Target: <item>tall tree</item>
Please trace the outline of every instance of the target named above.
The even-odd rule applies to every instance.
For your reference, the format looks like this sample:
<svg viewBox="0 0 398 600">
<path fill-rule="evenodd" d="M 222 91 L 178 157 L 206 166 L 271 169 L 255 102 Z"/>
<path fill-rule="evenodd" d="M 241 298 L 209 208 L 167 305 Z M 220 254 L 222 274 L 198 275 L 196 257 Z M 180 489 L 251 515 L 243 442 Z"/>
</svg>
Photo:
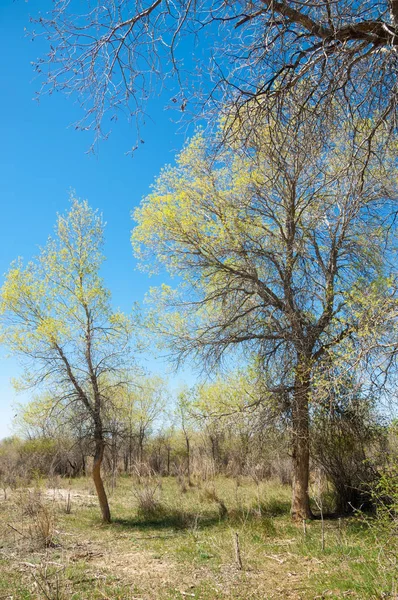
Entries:
<svg viewBox="0 0 398 600">
<path fill-rule="evenodd" d="M 72 199 L 71 209 L 66 215 L 58 217 L 55 239 L 50 238 L 38 257 L 24 265 L 21 259 L 14 263 L 7 274 L 1 293 L 1 309 L 2 339 L 12 352 L 21 358 L 24 369 L 21 383 L 28 388 L 47 388 L 55 407 L 76 408 L 90 424 L 91 436 L 94 447 L 93 477 L 104 522 L 109 522 L 111 517 L 107 497 L 101 476 L 101 468 L 106 441 L 103 416 L 106 405 L 111 402 L 113 385 L 109 381 L 115 381 L 128 359 L 128 347 L 131 331 L 131 321 L 121 313 L 113 312 L 110 305 L 110 292 L 105 288 L 99 273 L 103 258 L 102 252 L 104 224 L 101 217 L 84 201 Z"/>
<path fill-rule="evenodd" d="M 360 308 L 352 309 L 352 297 L 375 284 L 382 295 L 384 278 L 390 273 L 387 263 L 393 252 L 390 242 L 395 234 L 394 218 L 390 218 L 390 200 L 397 197 L 397 189 L 388 172 L 392 165 L 385 159 L 384 168 L 376 159 L 353 147 L 352 137 L 343 127 L 325 126 L 323 138 L 318 135 L 316 116 L 303 122 L 296 116 L 285 125 L 278 119 L 263 124 L 261 134 L 244 152 L 230 145 L 215 154 L 213 145 L 201 134 L 196 135 L 178 157 L 176 166 L 164 168 L 152 191 L 135 214 L 138 224 L 133 233 L 133 243 L 142 263 L 152 270 L 164 266 L 173 274 L 183 277 L 182 285 L 175 290 L 165 286 L 152 292 L 157 317 L 152 319 L 152 326 L 163 334 L 178 361 L 189 357 L 212 364 L 221 360 L 228 349 L 255 352 L 261 357 L 265 393 L 287 402 L 291 420 L 294 471 L 292 513 L 295 518 L 310 517 L 308 490 L 309 468 L 309 427 L 311 391 L 316 366 L 344 341 L 355 336 L 360 318 Z M 365 176 L 362 169 L 364 160 L 372 161 Z"/>
<path fill-rule="evenodd" d="M 49 42 L 49 52 L 37 63 L 37 69 L 43 76 L 43 91 L 61 90 L 68 94 L 76 94 L 85 110 L 80 127 L 94 129 L 97 139 L 109 133 L 102 123 L 105 114 L 113 120 L 120 108 L 135 116 L 144 115 L 144 104 L 150 96 L 163 91 L 166 81 L 174 80 L 169 89 L 170 102 L 184 111 L 197 103 L 212 101 L 218 117 L 220 107 L 233 106 L 240 118 L 251 118 L 268 110 L 270 99 L 280 100 L 304 78 L 312 85 L 305 102 L 316 104 L 338 97 L 357 118 L 375 111 L 378 115 L 374 125 L 387 122 L 395 127 L 397 96 L 398 3 L 394 0 L 319 0 L 312 2 L 297 0 L 212 1 L 170 0 L 133 1 L 129 0 L 108 0 L 91 3 L 58 0 L 51 11 L 36 19 L 37 33 L 42 33 Z M 200 88 L 204 93 L 198 98 Z M 255 96 L 257 103 L 250 102 Z"/>
</svg>

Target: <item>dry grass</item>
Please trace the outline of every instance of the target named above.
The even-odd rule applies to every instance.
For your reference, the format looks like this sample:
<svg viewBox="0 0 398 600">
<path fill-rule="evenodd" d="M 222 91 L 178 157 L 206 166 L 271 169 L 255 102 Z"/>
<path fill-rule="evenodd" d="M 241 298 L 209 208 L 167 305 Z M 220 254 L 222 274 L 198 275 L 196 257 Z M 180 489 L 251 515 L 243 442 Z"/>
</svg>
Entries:
<svg viewBox="0 0 398 600">
<path fill-rule="evenodd" d="M 149 489 L 147 475 L 134 483 L 140 494 L 132 493 L 133 481 L 129 478 L 121 478 L 111 499 L 114 521 L 110 526 L 101 526 L 95 499 L 89 492 L 90 484 L 87 480 L 71 481 L 72 513 L 64 513 L 69 486 L 40 493 L 40 503 L 54 512 L 53 546 L 21 543 L 21 536 L 7 525 L 13 525 L 27 531 L 27 523 L 34 517 L 22 512 L 19 494 L 27 492 L 13 492 L 6 501 L 0 501 L 0 597 L 18 599 L 90 600 L 108 598 L 114 600 L 168 600 L 194 598 L 198 600 L 280 600 L 310 600 L 318 598 L 392 599 L 393 575 L 378 562 L 377 549 L 371 532 L 353 519 L 325 522 L 326 551 L 322 552 L 320 522 L 308 523 L 305 538 L 302 528 L 292 524 L 288 515 L 290 489 L 273 482 L 247 480 L 213 479 L 182 493 L 175 478 L 163 479 L 161 485 Z M 242 570 L 236 562 L 235 533 L 239 535 Z M 163 510 L 152 510 L 153 495 Z M 220 502 L 228 512 L 221 519 Z M 143 505 L 147 508 L 147 493 L 151 510 L 142 510 Z"/>
<path fill-rule="evenodd" d="M 164 507 L 163 506 L 160 498 L 162 483 L 161 478 L 150 472 L 145 475 L 140 474 L 139 477 L 133 478 L 133 495 L 136 504 L 136 508 L 138 515 L 144 518 L 151 518 L 162 515 Z"/>
<path fill-rule="evenodd" d="M 56 521 L 56 508 L 53 502 L 48 502 L 45 497 L 39 489 L 24 489 L 15 491 L 12 498 L 10 520 L 6 525 L 10 530 L 19 535 L 19 542 L 16 546 L 22 545 L 35 548 L 40 547 L 48 548 L 55 544 Z"/>
</svg>

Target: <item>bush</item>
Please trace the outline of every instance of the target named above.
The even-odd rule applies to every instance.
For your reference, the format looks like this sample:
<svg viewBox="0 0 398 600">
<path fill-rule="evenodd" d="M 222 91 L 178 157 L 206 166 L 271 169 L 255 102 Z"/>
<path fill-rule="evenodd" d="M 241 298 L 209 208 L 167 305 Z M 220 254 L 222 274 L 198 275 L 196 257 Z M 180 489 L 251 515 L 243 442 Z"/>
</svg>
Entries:
<svg viewBox="0 0 398 600">
<path fill-rule="evenodd" d="M 376 449 L 383 444 L 386 433 L 382 426 L 377 422 L 369 403 L 366 399 L 355 397 L 342 400 L 330 408 L 318 407 L 313 420 L 312 433 L 312 457 L 316 464 L 321 467 L 327 478 L 333 485 L 335 493 L 335 511 L 340 514 L 349 513 L 357 509 L 372 509 L 371 487 L 377 478 L 377 468 L 376 459 L 379 453 Z"/>
<path fill-rule="evenodd" d="M 55 545 L 56 520 L 55 516 L 55 512 L 53 504 L 46 503 L 42 498 L 41 491 L 35 488 L 33 491 L 27 490 L 20 491 L 15 498 L 16 505 L 20 509 L 25 527 L 22 535 L 30 540 L 36 546 L 49 548 Z"/>
<path fill-rule="evenodd" d="M 388 463 L 380 470 L 378 479 L 372 488 L 372 498 L 375 508 L 375 514 L 373 518 L 368 520 L 368 524 L 376 535 L 380 548 L 381 552 L 390 564 L 398 564 L 398 451 L 396 450 L 390 454 Z M 397 439 L 398 429 L 395 425 L 393 432 Z"/>
<path fill-rule="evenodd" d="M 163 513 L 164 508 L 160 498 L 161 492 L 161 480 L 152 473 L 145 476 L 139 475 L 136 480 L 133 490 L 133 494 L 137 504 L 137 511 L 139 516 L 146 518 L 153 518 Z"/>
</svg>

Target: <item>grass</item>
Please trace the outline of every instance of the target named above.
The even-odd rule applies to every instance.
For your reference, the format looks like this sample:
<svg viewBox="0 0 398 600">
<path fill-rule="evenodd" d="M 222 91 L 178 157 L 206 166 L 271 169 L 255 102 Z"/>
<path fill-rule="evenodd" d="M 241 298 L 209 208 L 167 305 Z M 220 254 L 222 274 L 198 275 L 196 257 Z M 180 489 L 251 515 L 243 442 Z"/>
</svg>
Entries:
<svg viewBox="0 0 398 600">
<path fill-rule="evenodd" d="M 32 535 L 34 514 L 24 511 L 18 492 L 10 493 L 7 500 L 0 500 L 0 599 L 90 600 L 107 598 L 118 600 L 169 600 L 193 598 L 200 600 L 246 600 L 355 598 L 359 600 L 394 598 L 394 568 L 381 561 L 378 543 L 371 528 L 354 518 L 325 521 L 325 552 L 321 546 L 321 524 L 318 520 L 307 524 L 305 537 L 303 527 L 292 523 L 289 514 L 290 489 L 275 482 L 261 482 L 258 486 L 248 479 L 238 484 L 231 479 L 221 478 L 190 487 L 184 494 L 173 477 L 162 479 L 156 505 L 146 514 L 139 504 L 131 479 L 122 477 L 110 499 L 114 522 L 110 525 L 101 525 L 97 503 L 89 479 L 73 480 L 70 485 L 71 513 L 66 512 L 68 482 L 61 482 L 65 489 L 46 490 L 44 481 L 38 498 L 54 515 L 53 542 L 49 548 Z M 238 533 L 243 570 L 236 563 L 234 533 Z M 222 503 L 227 509 L 227 515 L 220 507 Z"/>
</svg>

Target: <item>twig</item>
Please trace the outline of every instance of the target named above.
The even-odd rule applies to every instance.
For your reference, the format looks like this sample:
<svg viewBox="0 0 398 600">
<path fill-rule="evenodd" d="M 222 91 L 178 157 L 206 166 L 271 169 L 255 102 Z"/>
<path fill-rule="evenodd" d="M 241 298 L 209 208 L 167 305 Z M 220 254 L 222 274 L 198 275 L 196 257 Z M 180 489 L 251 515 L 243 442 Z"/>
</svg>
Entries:
<svg viewBox="0 0 398 600">
<path fill-rule="evenodd" d="M 14 530 L 15 531 L 20 535 L 23 537 L 25 537 L 23 533 L 22 533 L 17 529 L 13 526 L 11 524 L 7 523 L 7 526 Z"/>
<path fill-rule="evenodd" d="M 284 564 L 285 562 L 285 560 L 283 559 L 281 559 L 275 556 L 269 555 L 263 555 L 264 557 L 275 561 L 279 563 L 280 564 Z"/>
<path fill-rule="evenodd" d="M 239 536 L 237 532 L 235 532 L 233 537 L 234 541 L 235 552 L 236 562 L 239 569 L 240 570 L 244 569 L 243 568 L 243 567 L 240 550 L 239 540 Z"/>
<path fill-rule="evenodd" d="M 157 539 L 163 539 L 172 538 L 176 536 L 176 534 L 169 534 L 165 535 L 158 535 L 140 536 L 136 536 L 135 535 L 134 540 L 138 540 Z"/>
</svg>

